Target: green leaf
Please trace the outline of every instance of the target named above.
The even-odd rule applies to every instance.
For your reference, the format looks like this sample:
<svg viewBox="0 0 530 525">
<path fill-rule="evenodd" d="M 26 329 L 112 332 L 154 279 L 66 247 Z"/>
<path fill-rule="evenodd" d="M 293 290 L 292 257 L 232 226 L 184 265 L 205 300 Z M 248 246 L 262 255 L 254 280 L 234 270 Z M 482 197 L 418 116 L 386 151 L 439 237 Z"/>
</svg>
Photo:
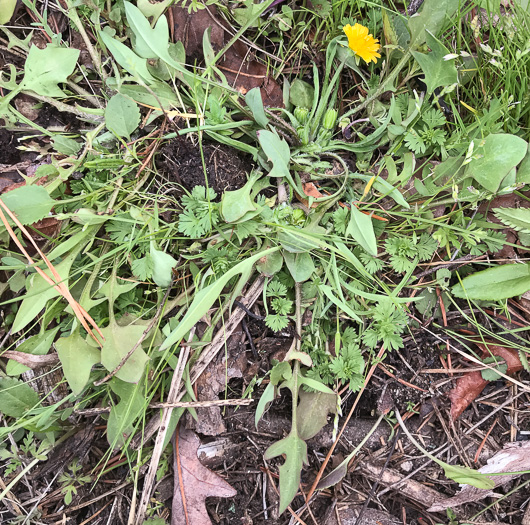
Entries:
<svg viewBox="0 0 530 525">
<path fill-rule="evenodd" d="M 144 16 L 148 18 L 153 17 L 153 20 L 156 22 L 169 5 L 173 4 L 173 0 L 164 0 L 153 3 L 148 0 L 138 0 L 137 5 L 140 10 Z"/>
<path fill-rule="evenodd" d="M 256 211 L 258 208 L 251 198 L 251 192 L 254 185 L 260 177 L 261 173 L 253 173 L 250 177 L 246 184 L 240 189 L 232 191 L 226 191 L 223 195 L 221 200 L 220 211 L 222 218 L 228 223 L 233 223 L 243 218 L 247 213 Z"/>
<path fill-rule="evenodd" d="M 28 324 L 34 320 L 50 299 L 60 296 L 58 291 L 44 280 L 38 273 L 29 275 L 26 281 L 26 294 L 17 312 L 12 328 L 12 332 L 17 332 L 25 328 Z M 61 280 L 68 288 L 68 278 L 71 267 L 78 251 L 74 251 L 59 263 L 55 268 Z M 47 269 L 44 273 L 53 278 L 51 271 Z"/>
<path fill-rule="evenodd" d="M 501 358 L 497 356 L 492 356 L 487 358 L 483 359 L 483 364 L 494 365 L 492 369 L 487 369 L 481 370 L 481 374 L 483 379 L 487 381 L 495 381 L 502 378 L 502 377 L 497 371 L 501 372 L 502 374 L 506 374 L 508 368 L 506 362 Z"/>
<path fill-rule="evenodd" d="M 53 146 L 56 151 L 65 155 L 73 155 L 77 154 L 82 147 L 82 144 L 71 138 L 69 138 L 63 135 L 56 135 L 53 140 Z"/>
<path fill-rule="evenodd" d="M 295 282 L 300 283 L 308 280 L 316 269 L 312 258 L 310 254 L 306 252 L 302 253 L 291 253 L 286 251 L 283 256 L 286 264 Z"/>
<path fill-rule="evenodd" d="M 327 424 L 328 414 L 335 414 L 337 409 L 337 395 L 318 392 L 306 392 L 300 389 L 299 394 L 300 401 L 296 412 L 297 418 L 297 429 L 299 437 L 305 441 L 313 437 Z"/>
<path fill-rule="evenodd" d="M 385 44 L 393 46 L 398 46 L 403 49 L 407 47 L 410 39 L 410 35 L 403 17 L 391 14 L 388 10 L 382 10 L 383 30 L 385 37 Z"/>
<path fill-rule="evenodd" d="M 143 58 L 148 59 L 159 57 L 162 58 L 160 50 L 167 52 L 169 44 L 169 27 L 165 16 L 160 17 L 153 29 L 148 20 L 137 7 L 129 2 L 124 2 L 127 19 L 134 33 L 134 51 Z"/>
<path fill-rule="evenodd" d="M 356 242 L 369 253 L 375 257 L 377 254 L 377 243 L 371 217 L 362 213 L 356 206 L 352 204 L 350 219 L 345 235 L 353 237 Z"/>
<path fill-rule="evenodd" d="M 132 261 L 131 266 L 132 271 L 134 276 L 139 280 L 144 281 L 151 278 L 153 273 L 153 261 L 149 253 L 146 256 Z"/>
<path fill-rule="evenodd" d="M 3 0 L 0 3 L 0 26 L 8 23 L 13 15 L 18 0 Z"/>
<path fill-rule="evenodd" d="M 278 234 L 278 239 L 285 250 L 292 253 L 298 253 L 307 252 L 313 249 L 319 248 L 323 244 L 318 240 L 326 237 L 326 229 L 318 225 L 318 221 L 312 221 L 311 223 L 303 228 L 283 228 Z"/>
<path fill-rule="evenodd" d="M 265 130 L 261 130 L 257 132 L 258 139 L 263 150 L 269 161 L 273 164 L 273 168 L 269 173 L 269 177 L 286 177 L 289 181 L 291 177 L 288 166 L 290 161 L 290 148 L 286 141 L 271 131 Z"/>
<path fill-rule="evenodd" d="M 259 261 L 256 266 L 257 270 L 265 276 L 267 277 L 271 277 L 280 271 L 283 265 L 283 255 L 279 252 L 275 252 L 263 257 Z"/>
<path fill-rule="evenodd" d="M 292 372 L 291 365 L 287 361 L 283 361 L 278 363 L 272 368 L 270 376 L 270 383 L 276 386 L 285 380 L 289 380 L 292 376 Z"/>
<path fill-rule="evenodd" d="M 38 394 L 27 384 L 15 378 L 0 377 L 0 412 L 7 416 L 18 418 L 24 415 L 24 413 L 38 404 L 40 400 Z"/>
<path fill-rule="evenodd" d="M 291 103 L 296 107 L 300 107 L 304 108 L 311 109 L 313 103 L 314 93 L 314 87 L 304 81 L 300 79 L 295 79 L 292 84 L 290 88 L 289 95 L 289 99 Z"/>
<path fill-rule="evenodd" d="M 153 243 L 151 243 L 150 252 L 153 267 L 152 276 L 153 280 L 159 287 L 169 287 L 172 281 L 172 269 L 176 266 L 177 262 L 172 256 L 156 248 Z"/>
<path fill-rule="evenodd" d="M 495 487 L 495 482 L 484 474 L 470 468 L 457 465 L 450 465 L 442 461 L 434 459 L 444 470 L 445 476 L 461 484 L 467 484 L 482 489 L 491 489 Z"/>
<path fill-rule="evenodd" d="M 465 176 L 469 176 L 473 178 L 485 188 L 493 193 L 497 191 L 503 180 L 524 158 L 527 152 L 528 144 L 526 141 L 514 135 L 506 134 L 489 134 L 481 147 L 475 149 L 475 154 L 481 155 L 480 157 L 471 161 L 466 167 Z"/>
<path fill-rule="evenodd" d="M 268 406 L 274 399 L 274 395 L 275 391 L 274 385 L 271 381 L 265 389 L 258 403 L 255 413 L 255 425 L 257 429 L 260 420 Z"/>
<path fill-rule="evenodd" d="M 88 208 L 81 208 L 70 214 L 64 214 L 67 216 L 63 218 L 70 218 L 73 222 L 84 225 L 97 225 L 102 224 L 108 220 L 113 218 L 112 215 L 108 215 L 100 212 L 99 213 L 92 209 Z M 58 214 L 58 218 L 62 218 L 62 214 Z"/>
<path fill-rule="evenodd" d="M 111 53 L 118 64 L 126 70 L 131 75 L 149 84 L 155 83 L 155 80 L 149 72 L 147 68 L 147 60 L 141 58 L 137 55 L 129 48 L 124 44 L 113 38 L 103 31 L 99 33 L 100 38 Z"/>
<path fill-rule="evenodd" d="M 45 355 L 49 351 L 59 327 L 54 328 L 54 329 L 32 336 L 27 339 L 16 348 L 16 352 L 21 352 L 33 355 Z M 17 376 L 29 370 L 30 368 L 12 359 L 9 359 L 6 365 L 6 373 L 11 376 Z"/>
<path fill-rule="evenodd" d="M 530 290 L 530 264 L 507 264 L 493 267 L 486 270 L 475 273 L 463 279 L 462 284 L 456 284 L 452 290 L 453 295 L 460 298 L 467 298 L 473 300 L 487 300 L 496 301 L 520 295 Z"/>
<path fill-rule="evenodd" d="M 105 123 L 108 129 L 120 137 L 124 137 L 130 140 L 130 135 L 138 126 L 140 122 L 140 112 L 135 102 L 131 99 L 119 93 L 110 99 L 105 110 Z"/>
<path fill-rule="evenodd" d="M 495 216 L 505 224 L 518 231 L 522 231 L 530 234 L 530 209 L 526 208 L 495 208 L 493 211 Z"/>
<path fill-rule="evenodd" d="M 362 322 L 359 316 L 343 301 L 335 296 L 331 287 L 327 285 L 320 285 L 319 289 L 320 288 L 328 298 L 333 303 L 353 319 L 359 322 Z"/>
<path fill-rule="evenodd" d="M 19 221 L 24 225 L 31 224 L 40 220 L 48 215 L 55 203 L 44 187 L 35 185 L 26 185 L 15 189 L 2 195 L 1 199 L 4 203 L 16 216 Z M 11 220 L 9 218 L 10 224 L 13 224 Z"/>
<path fill-rule="evenodd" d="M 411 34 L 410 45 L 412 47 L 420 46 L 425 40 L 425 31 L 427 30 L 436 36 L 442 28 L 446 19 L 449 19 L 456 11 L 459 8 L 460 0 L 425 0 L 420 11 L 411 17 L 408 22 L 409 29 Z"/>
<path fill-rule="evenodd" d="M 279 513 L 282 514 L 287 508 L 296 495 L 300 483 L 301 473 L 304 464 L 308 464 L 307 455 L 307 446 L 304 440 L 299 438 L 295 432 L 291 432 L 287 437 L 271 445 L 265 452 L 264 459 L 269 460 L 285 454 L 285 462 L 279 467 L 280 479 L 280 504 Z"/>
<path fill-rule="evenodd" d="M 101 352 L 101 362 L 109 372 L 114 370 L 120 363 L 122 359 L 135 345 L 142 335 L 145 329 L 145 326 L 131 324 L 126 326 L 119 326 L 113 319 L 107 327 L 101 330 L 105 339 Z M 140 345 L 128 359 L 116 374 L 115 377 L 127 383 L 137 383 L 141 378 L 149 358 Z"/>
<path fill-rule="evenodd" d="M 76 396 L 80 394 L 88 382 L 91 370 L 93 366 L 101 361 L 101 354 L 100 350 L 88 344 L 84 338 L 80 336 L 78 330 L 69 336 L 58 339 L 55 344 L 65 377 L 72 391 Z"/>
<path fill-rule="evenodd" d="M 269 121 L 265 113 L 260 88 L 256 87 L 247 92 L 245 100 L 252 113 L 254 119 L 259 126 L 264 128 L 268 126 Z"/>
<path fill-rule="evenodd" d="M 120 397 L 120 402 L 112 407 L 107 424 L 107 438 L 110 445 L 116 448 L 123 448 L 129 436 L 134 430 L 134 421 L 144 413 L 146 401 L 144 395 L 144 389 L 139 385 L 127 383 L 113 377 L 109 383 L 109 385 L 113 392 Z"/>
<path fill-rule="evenodd" d="M 449 50 L 427 30 L 426 35 L 427 44 L 431 50 L 427 55 L 416 51 L 411 52 L 419 64 L 425 76 L 425 81 L 428 93 L 432 94 L 436 88 L 449 86 L 458 82 L 458 76 L 454 60 L 444 60 L 444 56 L 449 54 Z"/>
<path fill-rule="evenodd" d="M 326 385 L 317 380 L 299 375 L 299 379 L 300 385 L 304 384 L 308 387 L 319 392 L 330 395 L 335 395 L 334 391 Z"/>
<path fill-rule="evenodd" d="M 171 333 L 161 346 L 160 350 L 163 350 L 174 344 L 179 342 L 199 320 L 203 317 L 218 298 L 226 284 L 235 276 L 246 272 L 261 258 L 280 249 L 276 247 L 258 253 L 236 265 L 217 280 L 196 293 L 192 302 L 185 315 L 179 324 Z"/>
<path fill-rule="evenodd" d="M 166 82 L 153 82 L 150 86 L 156 95 L 156 99 L 144 86 L 122 84 L 120 87 L 116 86 L 120 93 L 133 99 L 135 102 L 151 106 L 158 108 L 161 102 L 163 109 L 167 110 L 178 105 L 178 100 L 174 92 Z"/>
<path fill-rule="evenodd" d="M 530 183 L 530 144 L 525 157 L 519 166 L 517 170 L 516 178 L 516 182 L 526 184 Z"/>
<path fill-rule="evenodd" d="M 58 97 L 65 97 L 64 92 L 58 87 L 58 83 L 63 83 L 67 81 L 68 76 L 73 73 L 80 51 L 73 48 L 63 48 L 48 44 L 46 48 L 40 50 L 36 45 L 31 46 L 24 67 L 25 75 L 20 87 L 24 90 L 29 90 L 43 96 Z"/>
<path fill-rule="evenodd" d="M 317 14 L 320 18 L 325 19 L 330 15 L 332 8 L 332 3 L 328 0 L 313 0 L 311 3 L 313 11 Z"/>
<path fill-rule="evenodd" d="M 410 206 L 403 196 L 400 191 L 384 179 L 378 177 L 373 184 L 373 188 L 378 191 L 392 198 L 395 202 L 409 210 Z M 367 182 L 371 177 L 366 177 Z M 405 161 L 407 158 L 405 155 Z"/>
</svg>

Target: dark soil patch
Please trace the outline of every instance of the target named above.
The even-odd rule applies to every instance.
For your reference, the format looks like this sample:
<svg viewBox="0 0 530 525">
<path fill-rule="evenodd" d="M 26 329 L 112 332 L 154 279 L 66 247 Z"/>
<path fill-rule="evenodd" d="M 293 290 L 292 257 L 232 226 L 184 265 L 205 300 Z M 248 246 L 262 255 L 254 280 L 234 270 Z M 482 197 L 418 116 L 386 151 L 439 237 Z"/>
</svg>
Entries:
<svg viewBox="0 0 530 525">
<path fill-rule="evenodd" d="M 178 184 L 189 190 L 199 185 L 206 185 L 205 177 L 201 155 L 200 146 L 180 136 L 164 145 L 157 156 L 157 165 L 164 176 L 165 181 L 173 185 Z M 252 170 L 252 163 L 243 153 L 224 145 L 204 142 L 203 147 L 204 159 L 209 186 L 219 195 L 225 191 L 232 191 L 240 188 L 247 182 L 247 174 Z"/>
<path fill-rule="evenodd" d="M 45 105 L 39 110 L 39 114 L 35 122 L 40 126 L 45 128 L 49 126 L 63 126 L 69 123 L 72 125 L 70 129 L 74 128 L 79 126 L 79 123 L 75 120 L 67 113 L 61 112 L 54 107 L 49 105 Z"/>
<path fill-rule="evenodd" d="M 15 137 L 13 133 L 6 129 L 0 129 L 0 164 L 10 165 L 15 164 L 21 161 L 21 152 L 17 148 L 18 144 Z"/>
</svg>

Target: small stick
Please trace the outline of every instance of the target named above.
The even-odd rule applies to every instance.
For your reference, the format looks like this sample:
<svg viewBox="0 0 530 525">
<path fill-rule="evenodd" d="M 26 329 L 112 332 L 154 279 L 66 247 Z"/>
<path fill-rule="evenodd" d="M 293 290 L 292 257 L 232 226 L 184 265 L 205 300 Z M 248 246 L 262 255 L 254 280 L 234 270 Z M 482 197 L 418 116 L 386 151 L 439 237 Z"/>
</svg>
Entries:
<svg viewBox="0 0 530 525">
<path fill-rule="evenodd" d="M 227 399 L 225 400 L 195 401 L 193 402 L 164 402 L 150 403 L 147 408 L 160 408 L 164 409 L 173 408 L 202 408 L 214 406 L 230 406 L 249 405 L 253 403 L 254 399 Z M 75 410 L 75 413 L 80 415 L 87 416 L 97 415 L 103 413 L 109 413 L 113 407 L 98 407 L 98 408 Z"/>
</svg>

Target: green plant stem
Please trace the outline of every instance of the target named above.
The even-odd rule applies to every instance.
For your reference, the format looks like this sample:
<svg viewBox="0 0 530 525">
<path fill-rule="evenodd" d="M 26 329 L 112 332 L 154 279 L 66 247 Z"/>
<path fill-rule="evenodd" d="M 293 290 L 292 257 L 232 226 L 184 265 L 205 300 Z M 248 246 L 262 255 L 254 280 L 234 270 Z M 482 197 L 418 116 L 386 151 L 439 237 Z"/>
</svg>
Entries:
<svg viewBox="0 0 530 525">
<path fill-rule="evenodd" d="M 85 44 L 90 55 L 95 68 L 99 73 L 104 82 L 109 77 L 103 68 L 99 55 L 94 48 L 86 32 L 83 24 L 71 0 L 66 0 L 67 8 L 67 15 L 75 26 L 82 37 Z"/>
<path fill-rule="evenodd" d="M 68 112 L 73 114 L 81 118 L 97 122 L 103 122 L 103 116 L 91 114 L 85 112 L 75 107 L 69 105 L 50 97 L 36 94 L 32 91 L 23 90 L 22 92 L 42 102 L 44 102 L 53 106 L 57 109 L 62 112 Z"/>
<path fill-rule="evenodd" d="M 386 91 L 387 91 L 387 86 L 395 80 L 403 68 L 408 62 L 411 56 L 411 49 L 409 48 L 387 77 L 382 82 L 374 93 L 366 98 L 363 103 L 343 115 L 341 118 L 348 118 L 356 114 L 364 109 Z"/>
<path fill-rule="evenodd" d="M 76 83 L 68 79 L 67 85 L 74 91 L 85 98 L 89 102 L 95 107 L 100 109 L 104 108 L 97 97 L 91 94 L 83 88 Z"/>
</svg>

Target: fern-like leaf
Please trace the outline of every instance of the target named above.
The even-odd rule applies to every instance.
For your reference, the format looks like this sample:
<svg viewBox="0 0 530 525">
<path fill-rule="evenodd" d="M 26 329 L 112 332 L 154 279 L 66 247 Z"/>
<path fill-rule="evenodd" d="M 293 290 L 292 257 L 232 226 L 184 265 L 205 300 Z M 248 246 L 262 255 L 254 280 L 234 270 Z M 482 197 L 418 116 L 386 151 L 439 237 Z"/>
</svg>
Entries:
<svg viewBox="0 0 530 525">
<path fill-rule="evenodd" d="M 518 231 L 523 231 L 530 234 L 530 209 L 524 208 L 495 208 L 493 211 L 495 216 L 506 225 Z"/>
</svg>

